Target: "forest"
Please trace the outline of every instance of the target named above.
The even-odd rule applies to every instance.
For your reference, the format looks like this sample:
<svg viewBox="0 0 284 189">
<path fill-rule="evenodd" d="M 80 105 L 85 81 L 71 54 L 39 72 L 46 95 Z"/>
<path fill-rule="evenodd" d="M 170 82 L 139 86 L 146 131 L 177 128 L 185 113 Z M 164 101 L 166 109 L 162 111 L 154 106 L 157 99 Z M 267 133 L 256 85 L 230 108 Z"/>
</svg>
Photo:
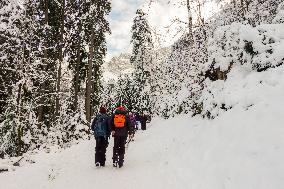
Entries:
<svg viewBox="0 0 284 189">
<path fill-rule="evenodd" d="M 281 66 L 284 60 L 283 54 L 283 39 L 278 31 L 283 28 L 284 14 L 284 5 L 282 0 L 236 0 L 228 1 L 218 0 L 214 2 L 222 6 L 222 10 L 206 20 L 202 17 L 201 10 L 207 0 L 179 0 L 180 6 L 184 6 L 188 12 L 186 28 L 181 38 L 166 50 L 162 48 L 156 48 L 153 41 L 155 36 L 147 19 L 147 13 L 142 9 L 137 9 L 131 30 L 131 40 L 132 50 L 129 60 L 134 69 L 132 73 L 122 74 L 117 81 L 106 81 L 103 77 L 103 66 L 108 49 L 107 45 L 106 36 L 112 34 L 107 16 L 111 13 L 112 4 L 111 0 L 1 0 L 0 5 L 0 158 L 23 155 L 27 151 L 45 149 L 55 145 L 65 148 L 81 140 L 90 139 L 89 125 L 93 116 L 102 104 L 111 112 L 117 106 L 122 104 L 134 112 L 143 112 L 154 117 L 171 118 L 183 113 L 192 116 L 200 116 L 204 119 L 213 119 L 224 112 L 231 109 L 235 105 L 235 101 L 218 98 L 223 89 L 216 81 L 225 82 L 231 70 L 240 65 L 250 67 L 252 71 L 263 72 Z M 192 17 L 193 10 L 196 16 Z M 181 22 L 179 19 L 172 22 Z"/>
</svg>

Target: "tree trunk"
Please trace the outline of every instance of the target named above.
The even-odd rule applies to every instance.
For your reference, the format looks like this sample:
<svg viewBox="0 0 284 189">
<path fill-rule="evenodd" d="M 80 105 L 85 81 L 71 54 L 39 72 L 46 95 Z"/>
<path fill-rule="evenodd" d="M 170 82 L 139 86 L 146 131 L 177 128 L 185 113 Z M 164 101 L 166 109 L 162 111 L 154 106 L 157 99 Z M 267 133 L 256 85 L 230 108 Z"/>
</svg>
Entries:
<svg viewBox="0 0 284 189">
<path fill-rule="evenodd" d="M 88 66 L 87 73 L 86 90 L 86 98 L 85 102 L 86 118 L 89 123 L 91 120 L 91 106 L 90 108 L 91 102 L 91 95 L 92 77 L 92 63 L 94 55 L 94 29 L 92 25 L 92 27 L 91 36 L 89 49 L 89 53 Z"/>
<path fill-rule="evenodd" d="M 236 0 L 233 0 L 234 8 L 236 8 L 237 2 L 236 4 Z"/>
<path fill-rule="evenodd" d="M 22 146 L 23 142 L 22 140 L 23 134 L 22 121 L 23 117 L 22 115 L 22 111 L 21 109 L 23 105 L 22 102 L 22 90 L 23 86 L 21 82 L 18 86 L 17 104 L 17 116 L 20 123 L 21 124 L 17 125 L 17 146 L 16 155 L 18 156 L 22 155 Z"/>
<path fill-rule="evenodd" d="M 198 2 L 197 8 L 198 10 L 198 19 L 199 25 L 204 25 L 204 18 L 202 17 L 201 4 L 199 0 Z"/>
<path fill-rule="evenodd" d="M 75 87 L 74 102 L 73 106 L 74 104 L 74 110 L 75 112 L 78 108 L 78 100 L 79 86 L 80 82 L 79 84 L 79 79 L 81 58 L 80 54 L 81 42 L 81 37 L 80 32 L 81 34 L 82 27 L 81 20 L 79 23 L 79 27 L 78 32 L 79 34 L 77 48 L 76 63 L 75 80 Z"/>
<path fill-rule="evenodd" d="M 98 106 L 100 102 L 99 101 L 99 97 L 100 83 L 99 78 L 100 66 L 97 62 L 93 67 L 94 67 L 93 74 L 92 87 L 93 87 L 91 91 L 93 92 L 91 93 L 93 97 L 94 98 L 90 101 L 92 102 L 91 105 L 90 115 L 93 115 L 95 110 L 94 108 Z"/>
<path fill-rule="evenodd" d="M 43 114 L 44 100 L 44 96 L 43 96 L 45 92 L 45 82 L 44 80 L 40 87 L 40 93 L 41 97 L 40 98 L 40 102 L 38 116 L 38 121 L 40 124 L 43 120 Z M 47 65 L 48 54 L 47 50 L 48 48 L 47 35 L 46 38 L 44 42 L 44 53 L 43 66 L 43 70 L 46 71 Z M 48 0 L 44 0 L 45 14 L 45 25 L 48 26 Z M 41 126 L 42 125 L 39 125 L 39 129 Z"/>
<path fill-rule="evenodd" d="M 245 0 L 241 0 L 241 4 L 242 14 L 241 12 L 243 20 L 246 20 L 245 16 L 247 9 L 247 1 Z"/>
<path fill-rule="evenodd" d="M 94 74 L 95 74 L 92 66 L 92 76 L 91 87 L 92 85 L 91 89 L 91 93 L 90 96 L 91 96 L 90 100 L 91 98 L 90 103 L 90 117 L 92 117 L 93 113 L 93 109 L 95 108 L 93 108 L 95 104 L 94 96 L 95 97 L 94 95 L 96 88 L 95 84 L 96 78 Z"/>
<path fill-rule="evenodd" d="M 22 99 L 21 95 L 22 87 L 22 83 L 19 83 L 18 86 L 18 90 L 17 101 L 16 99 L 17 103 L 17 114 L 19 117 L 21 110 L 21 97 Z"/>
<path fill-rule="evenodd" d="M 193 26 L 192 19 L 192 15 L 191 11 L 190 0 L 187 0 L 187 4 L 188 18 L 188 23 L 189 35 L 191 38 L 192 34 L 192 24 Z"/>
<path fill-rule="evenodd" d="M 18 126 L 17 131 L 17 153 L 16 151 L 17 156 L 21 156 L 22 154 L 22 149 L 23 141 L 21 140 L 23 136 L 23 130 L 21 126 Z"/>
<path fill-rule="evenodd" d="M 55 116 L 57 117 L 59 116 L 60 102 L 59 103 L 60 97 L 60 91 L 61 79 L 62 71 L 63 53 L 63 47 L 64 43 L 63 39 L 64 33 L 64 22 L 65 16 L 64 18 L 65 12 L 65 0 L 62 0 L 61 20 L 60 35 L 60 41 L 59 58 L 59 64 L 57 78 L 57 88 L 56 105 L 56 109 Z"/>
</svg>

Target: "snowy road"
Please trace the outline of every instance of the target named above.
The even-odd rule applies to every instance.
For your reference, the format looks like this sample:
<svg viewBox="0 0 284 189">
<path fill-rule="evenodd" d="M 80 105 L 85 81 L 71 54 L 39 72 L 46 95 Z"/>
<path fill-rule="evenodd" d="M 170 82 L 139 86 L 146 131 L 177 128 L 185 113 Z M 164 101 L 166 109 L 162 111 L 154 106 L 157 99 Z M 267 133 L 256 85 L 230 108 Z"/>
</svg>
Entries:
<svg viewBox="0 0 284 189">
<path fill-rule="evenodd" d="M 181 153 L 184 149 L 185 141 L 181 140 L 178 136 L 166 137 L 160 133 L 162 132 L 167 136 L 173 135 L 172 131 L 165 130 L 162 125 L 159 127 L 151 127 L 146 131 L 140 131 L 137 135 L 134 142 L 130 143 L 126 156 L 125 165 L 122 169 L 112 168 L 112 146 L 113 140 L 110 141 L 110 145 L 107 152 L 107 160 L 106 167 L 97 169 L 94 165 L 94 140 L 84 142 L 74 146 L 59 153 L 44 153 L 36 155 L 32 158 L 37 162 L 34 164 L 26 165 L 13 172 L 2 174 L 0 176 L 1 189 L 16 188 L 25 188 L 29 189 L 34 188 L 92 188 L 100 186 L 103 188 L 110 188 L 114 187 L 121 188 L 187 188 L 191 185 L 187 181 L 186 177 L 183 173 L 181 161 L 183 158 Z M 179 142 L 180 146 L 174 146 Z"/>
<path fill-rule="evenodd" d="M 213 120 L 209 120 L 198 118 L 191 118 L 185 115 L 167 120 L 153 120 L 151 124 L 146 131 L 140 131 L 127 150 L 125 165 L 122 169 L 116 169 L 112 167 L 112 145 L 108 146 L 106 167 L 97 169 L 94 165 L 95 140 L 86 141 L 60 152 L 40 153 L 30 157 L 37 163 L 31 164 L 26 164 L 14 171 L 0 174 L 0 189 L 86 189 L 101 188 L 136 189 L 247 189 L 279 189 L 284 188 L 284 116 L 283 112 L 284 80 L 278 78 L 284 78 L 284 67 L 275 74 L 275 70 L 265 73 L 255 73 L 258 77 L 230 80 L 228 86 L 241 86 L 232 91 L 240 99 L 233 109 L 229 110 Z M 243 105 L 248 103 L 254 105 L 247 107 Z M 252 86 L 247 90 L 247 85 Z M 110 144 L 114 143 L 111 139 Z"/>
<path fill-rule="evenodd" d="M 112 146 L 109 146 L 107 154 L 107 164 L 105 168 L 94 168 L 94 140 L 83 142 L 59 153 L 39 154 L 34 156 L 35 164 L 26 165 L 14 171 L 0 175 L 0 189 L 61 189 L 66 188 L 70 189 L 113 188 L 134 189 L 157 188 L 161 189 L 184 188 L 236 188 L 275 189 L 284 186 L 284 167 L 282 162 L 284 158 L 284 141 L 282 137 L 284 133 L 284 128 L 277 124 L 273 126 L 267 124 L 261 116 L 258 121 L 262 121 L 257 130 L 255 126 L 251 127 L 247 125 L 256 119 L 247 112 L 238 112 L 238 116 L 233 116 L 233 111 L 213 121 L 207 121 L 189 118 L 184 116 L 166 121 L 158 120 L 153 121 L 153 125 L 145 132 L 140 131 L 135 141 L 131 143 L 127 152 L 125 166 L 121 169 L 112 168 L 111 159 Z M 239 116 L 243 117 L 243 121 L 239 120 Z M 251 110 L 252 115 L 257 113 Z M 238 124 L 242 122 L 247 124 Z"/>
</svg>

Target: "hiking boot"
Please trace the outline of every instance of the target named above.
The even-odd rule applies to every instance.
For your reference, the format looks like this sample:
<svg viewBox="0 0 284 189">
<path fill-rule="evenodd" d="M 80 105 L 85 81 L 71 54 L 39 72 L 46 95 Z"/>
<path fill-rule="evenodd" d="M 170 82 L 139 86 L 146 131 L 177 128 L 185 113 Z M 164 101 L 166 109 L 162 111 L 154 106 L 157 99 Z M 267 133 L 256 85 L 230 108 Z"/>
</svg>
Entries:
<svg viewBox="0 0 284 189">
<path fill-rule="evenodd" d="M 113 167 L 117 167 L 117 163 L 113 163 Z"/>
<path fill-rule="evenodd" d="M 98 161 L 95 165 L 97 166 L 95 167 L 100 167 L 101 166 L 99 162 Z"/>
<path fill-rule="evenodd" d="M 119 164 L 119 168 L 123 167 L 123 163 L 119 163 L 118 166 Z"/>
</svg>

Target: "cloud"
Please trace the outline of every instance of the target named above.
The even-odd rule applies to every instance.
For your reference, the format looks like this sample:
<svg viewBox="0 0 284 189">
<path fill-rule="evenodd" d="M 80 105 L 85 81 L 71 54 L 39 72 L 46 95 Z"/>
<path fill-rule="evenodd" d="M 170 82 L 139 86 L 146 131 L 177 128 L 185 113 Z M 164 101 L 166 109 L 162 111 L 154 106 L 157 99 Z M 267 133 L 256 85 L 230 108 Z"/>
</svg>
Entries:
<svg viewBox="0 0 284 189">
<path fill-rule="evenodd" d="M 112 10 L 109 16 L 108 15 L 108 20 L 109 20 L 112 33 L 111 35 L 107 36 L 108 53 L 106 59 L 107 60 L 108 60 L 113 56 L 119 55 L 120 53 L 125 52 L 130 52 L 131 28 L 133 20 L 135 16 L 135 13 L 138 8 L 145 3 L 145 0 L 112 0 Z"/>
<path fill-rule="evenodd" d="M 163 47 L 172 45 L 186 30 L 187 14 L 186 6 L 181 6 L 180 2 L 181 0 L 170 1 L 166 0 L 157 0 L 152 3 L 149 8 L 149 0 L 112 0 L 112 9 L 111 13 L 108 17 L 112 33 L 108 38 L 107 36 L 108 52 L 106 60 L 108 60 L 112 57 L 124 52 L 131 52 L 131 47 L 130 43 L 131 37 L 131 28 L 135 14 L 135 13 L 138 8 L 142 8 L 148 15 L 147 17 L 150 25 L 153 31 L 153 35 L 156 47 Z M 205 18 L 208 18 L 216 9 L 216 5 L 211 3 L 212 4 L 206 4 L 203 11 Z M 175 18 L 183 22 L 175 22 L 173 25 L 172 22 Z"/>
</svg>

